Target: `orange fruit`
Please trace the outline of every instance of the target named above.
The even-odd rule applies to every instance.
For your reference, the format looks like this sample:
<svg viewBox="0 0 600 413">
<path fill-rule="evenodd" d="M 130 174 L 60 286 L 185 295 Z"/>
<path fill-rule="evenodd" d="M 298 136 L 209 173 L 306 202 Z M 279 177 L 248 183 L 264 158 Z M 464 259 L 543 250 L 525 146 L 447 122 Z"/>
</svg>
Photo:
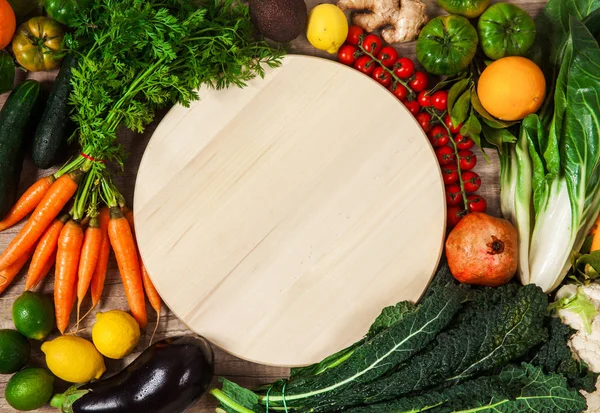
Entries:
<svg viewBox="0 0 600 413">
<path fill-rule="evenodd" d="M 0 0 L 0 50 L 3 49 L 10 44 L 11 41 L 16 29 L 16 18 L 13 10 L 10 4 L 5 0 Z"/>
<path fill-rule="evenodd" d="M 532 61 L 522 57 L 513 56 L 499 59 L 488 66 L 483 72 L 479 80 L 477 88 L 479 99 L 484 108 L 493 116 L 499 119 L 507 121 L 514 121 L 522 119 L 528 115 L 536 112 L 542 104 L 546 93 L 546 83 L 542 70 Z"/>
</svg>

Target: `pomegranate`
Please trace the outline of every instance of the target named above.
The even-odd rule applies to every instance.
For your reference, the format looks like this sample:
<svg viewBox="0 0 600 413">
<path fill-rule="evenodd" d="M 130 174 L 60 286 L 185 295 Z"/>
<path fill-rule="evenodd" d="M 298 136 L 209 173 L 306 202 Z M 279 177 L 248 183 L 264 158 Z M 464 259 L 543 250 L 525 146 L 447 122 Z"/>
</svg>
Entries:
<svg viewBox="0 0 600 413">
<path fill-rule="evenodd" d="M 490 216 L 484 213 L 474 212 L 465 216 L 450 233 L 446 241 L 446 255 L 451 272 L 456 279 L 463 283 L 494 287 L 505 284 L 516 274 L 518 259 L 518 233 L 512 224 L 507 220 Z"/>
</svg>

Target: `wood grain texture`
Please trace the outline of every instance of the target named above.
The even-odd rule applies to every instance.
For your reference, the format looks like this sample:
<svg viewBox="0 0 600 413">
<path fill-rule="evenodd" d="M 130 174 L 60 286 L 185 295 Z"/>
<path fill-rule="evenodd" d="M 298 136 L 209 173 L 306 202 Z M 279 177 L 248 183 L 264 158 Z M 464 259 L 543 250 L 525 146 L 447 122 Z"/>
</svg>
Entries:
<svg viewBox="0 0 600 413">
<path fill-rule="evenodd" d="M 250 81 L 247 88 L 201 89 L 199 101 L 187 108 L 179 105 L 171 110 L 159 126 L 147 147 L 138 172 L 134 202 L 138 242 L 147 268 L 156 288 L 170 308 L 189 327 L 223 349 L 242 358 L 269 365 L 297 367 L 315 363 L 359 340 L 382 308 L 403 300 L 417 301 L 428 284 L 441 255 L 445 230 L 445 198 L 443 182 L 432 147 L 414 117 L 387 89 L 353 69 L 330 60 L 300 55 L 288 55 L 280 68 L 268 70 L 265 77 Z M 355 103 L 355 95 L 378 104 L 364 106 Z"/>
<path fill-rule="evenodd" d="M 286 368 L 268 367 L 243 361 L 216 348 L 216 374 L 225 376 L 246 386 L 255 386 L 284 376 L 289 372 Z M 163 112 L 142 136 L 125 130 L 119 135 L 131 155 L 125 173 L 117 177 L 116 181 L 128 202 L 132 202 L 133 189 L 138 166 L 146 145 L 154 130 L 165 112 Z M 499 215 L 499 186 L 497 157 L 490 153 L 490 165 L 480 160 L 475 170 L 482 176 L 483 185 L 479 193 L 488 200 L 489 213 Z M 126 309 L 127 305 L 116 264 L 111 257 L 107 279 L 105 294 L 98 310 L 103 311 L 111 309 Z M 21 276 L 0 298 L 0 328 L 12 328 L 10 309 L 15 298 L 22 292 L 25 279 Z M 189 333 L 186 326 L 164 307 L 157 338 Z M 290 52 L 313 55 L 329 58 L 334 57 L 324 52 L 317 51 L 308 44 L 305 36 L 301 36 L 290 45 Z M 37 171 L 29 158 L 24 165 L 20 187 L 22 191 L 46 171 Z M 144 334 L 135 354 L 122 361 L 107 361 L 108 374 L 118 371 L 149 344 L 150 333 Z M 513 0 L 513 2 L 535 16 L 547 1 L 540 0 Z M 215 404 L 211 397 L 205 395 L 196 406 L 189 410 L 190 413 L 205 413 L 214 412 Z M 14 411 L 3 398 L 5 384 L 11 376 L 3 374 L 0 378 L 0 412 L 10 412 Z M 56 72 L 32 74 L 28 77 L 45 81 L 45 87 L 49 89 Z M 20 227 L 16 227 L 0 235 L 0 248 L 4 249 L 8 244 Z M 402 55 L 414 58 L 414 42 L 395 46 Z M 34 344 L 32 364 L 43 365 L 43 359 L 39 350 L 39 344 Z M 427 0 L 429 15 L 434 16 L 441 13 L 434 0 Z M 89 327 L 93 324 L 93 315 L 82 323 L 85 329 L 82 335 L 90 337 Z M 331 0 L 306 0 L 309 9 L 320 3 L 326 2 L 335 3 Z M 42 286 L 49 294 L 52 290 L 51 281 Z M 56 412 L 56 409 L 45 407 L 36 412 Z M 66 387 L 65 383 L 57 383 L 56 390 L 60 391 Z M 8 94 L 0 95 L 0 106 L 4 101 Z M 150 321 L 150 327 L 155 320 L 152 315 Z M 24 75 L 20 74 L 19 81 L 23 81 Z M 147 307 L 150 315 L 151 307 Z"/>
</svg>

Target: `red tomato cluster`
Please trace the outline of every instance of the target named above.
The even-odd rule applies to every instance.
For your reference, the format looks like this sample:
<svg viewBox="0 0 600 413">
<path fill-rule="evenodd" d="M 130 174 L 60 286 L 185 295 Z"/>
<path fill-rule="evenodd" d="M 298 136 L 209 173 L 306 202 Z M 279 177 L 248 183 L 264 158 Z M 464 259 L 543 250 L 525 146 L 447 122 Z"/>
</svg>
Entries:
<svg viewBox="0 0 600 413">
<path fill-rule="evenodd" d="M 431 93 L 428 89 L 429 79 L 425 72 L 417 71 L 414 63 L 411 59 L 398 56 L 398 52 L 392 47 L 384 45 L 380 37 L 374 34 L 367 34 L 359 26 L 350 26 L 345 44 L 338 50 L 338 59 L 341 63 L 351 66 L 374 79 L 387 88 L 398 98 L 415 117 L 422 128 L 426 132 L 440 165 L 445 186 L 448 218 L 447 225 L 452 229 L 467 212 L 485 212 L 487 205 L 486 199 L 474 193 L 481 187 L 481 178 L 472 169 L 477 165 L 477 158 L 471 149 L 476 145 L 471 138 L 460 134 L 462 125 L 454 125 L 447 111 L 448 92 L 442 89 Z"/>
</svg>

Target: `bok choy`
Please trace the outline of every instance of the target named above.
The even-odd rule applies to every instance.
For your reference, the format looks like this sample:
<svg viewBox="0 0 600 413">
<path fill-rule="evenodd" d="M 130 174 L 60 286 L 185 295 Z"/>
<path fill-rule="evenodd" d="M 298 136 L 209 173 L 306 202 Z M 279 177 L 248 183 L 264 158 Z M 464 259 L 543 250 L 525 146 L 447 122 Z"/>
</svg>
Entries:
<svg viewBox="0 0 600 413">
<path fill-rule="evenodd" d="M 595 36 L 600 29 L 600 0 L 550 0 L 537 20 L 539 37 L 537 41 L 538 63 L 544 70 L 549 87 L 547 99 L 540 112 L 529 116 L 523 120 L 517 142 L 513 144 L 504 144 L 501 154 L 501 204 L 503 215 L 515 225 L 519 232 L 519 274 L 523 284 L 534 283 L 548 293 L 558 287 L 570 268 L 572 253 L 580 248 L 600 209 L 600 48 Z"/>
</svg>

